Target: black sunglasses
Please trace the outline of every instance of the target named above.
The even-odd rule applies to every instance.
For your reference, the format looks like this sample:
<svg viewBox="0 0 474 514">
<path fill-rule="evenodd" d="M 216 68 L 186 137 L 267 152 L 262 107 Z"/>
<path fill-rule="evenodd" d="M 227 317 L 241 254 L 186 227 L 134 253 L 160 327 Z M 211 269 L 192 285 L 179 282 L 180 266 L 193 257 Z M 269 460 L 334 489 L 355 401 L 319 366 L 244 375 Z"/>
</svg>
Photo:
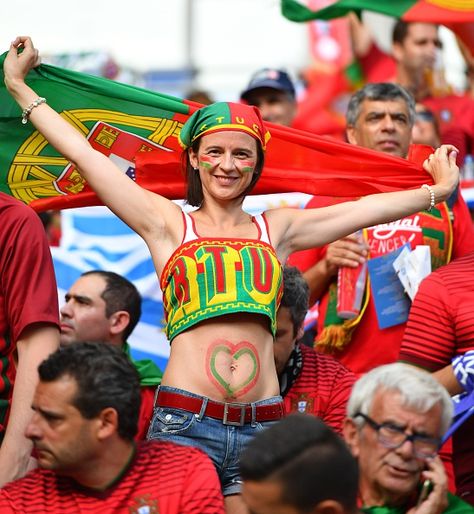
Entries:
<svg viewBox="0 0 474 514">
<path fill-rule="evenodd" d="M 403 445 L 406 441 L 412 442 L 414 454 L 421 459 L 433 458 L 437 453 L 440 446 L 440 439 L 418 434 L 407 434 L 403 428 L 388 422 L 380 424 L 365 414 L 359 412 L 354 415 L 354 418 L 359 417 L 363 418 L 368 425 L 377 432 L 378 441 L 385 447 L 391 449 L 396 449 Z"/>
<path fill-rule="evenodd" d="M 434 114 L 430 111 L 420 111 L 415 113 L 415 118 L 419 121 L 433 122 L 435 118 L 434 119 Z"/>
</svg>

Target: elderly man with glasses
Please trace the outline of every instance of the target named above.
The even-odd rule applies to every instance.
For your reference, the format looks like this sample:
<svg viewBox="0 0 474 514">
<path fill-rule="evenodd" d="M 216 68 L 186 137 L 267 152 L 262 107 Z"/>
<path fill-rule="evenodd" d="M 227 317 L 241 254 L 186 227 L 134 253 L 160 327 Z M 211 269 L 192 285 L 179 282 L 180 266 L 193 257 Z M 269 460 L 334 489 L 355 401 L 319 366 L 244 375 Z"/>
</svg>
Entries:
<svg viewBox="0 0 474 514">
<path fill-rule="evenodd" d="M 395 363 L 376 368 L 365 375 L 355 383 L 347 408 L 347 416 L 344 427 L 344 436 L 354 456 L 358 459 L 360 476 L 359 489 L 360 501 L 363 512 L 373 514 L 439 514 L 444 513 L 457 514 L 474 512 L 473 507 L 447 492 L 447 478 L 442 463 L 437 454 L 443 436 L 451 422 L 453 407 L 447 391 L 428 373 L 400 363 Z"/>
</svg>

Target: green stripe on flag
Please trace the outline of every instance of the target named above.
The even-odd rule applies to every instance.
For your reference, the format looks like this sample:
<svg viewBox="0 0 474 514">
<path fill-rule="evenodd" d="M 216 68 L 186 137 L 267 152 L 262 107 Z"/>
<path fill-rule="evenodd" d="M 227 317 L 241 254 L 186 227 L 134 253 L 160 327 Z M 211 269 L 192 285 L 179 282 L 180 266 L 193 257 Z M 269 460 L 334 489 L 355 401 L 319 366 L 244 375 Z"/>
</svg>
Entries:
<svg viewBox="0 0 474 514">
<path fill-rule="evenodd" d="M 368 10 L 399 18 L 418 1 L 416 0 L 400 0 L 385 2 L 378 0 L 340 0 L 329 6 L 317 11 L 313 11 L 295 0 L 281 0 L 281 8 L 283 16 L 292 21 L 299 22 L 307 22 L 315 19 L 328 20 L 344 16 L 352 11 L 360 12 L 362 10 Z"/>
<path fill-rule="evenodd" d="M 110 145 L 107 155 L 115 155 L 123 163 L 133 162 L 137 152 L 163 147 L 165 152 L 172 151 L 181 152 L 177 138 L 180 129 L 190 112 L 190 105 L 177 98 L 109 80 L 48 65 L 41 65 L 30 72 L 26 81 L 38 95 L 47 99 L 47 103 L 86 136 L 95 138 L 96 147 Z M 28 204 L 32 201 L 62 196 L 73 197 L 87 190 L 85 183 L 64 158 L 57 153 L 30 123 L 23 125 L 21 121 L 21 110 L 5 88 L 3 77 L 3 63 L 6 53 L 0 56 L 0 190 Z M 117 155 L 116 146 L 122 152 Z M 93 127 L 99 128 L 92 134 Z M 113 147 L 115 141 L 121 143 Z"/>
</svg>

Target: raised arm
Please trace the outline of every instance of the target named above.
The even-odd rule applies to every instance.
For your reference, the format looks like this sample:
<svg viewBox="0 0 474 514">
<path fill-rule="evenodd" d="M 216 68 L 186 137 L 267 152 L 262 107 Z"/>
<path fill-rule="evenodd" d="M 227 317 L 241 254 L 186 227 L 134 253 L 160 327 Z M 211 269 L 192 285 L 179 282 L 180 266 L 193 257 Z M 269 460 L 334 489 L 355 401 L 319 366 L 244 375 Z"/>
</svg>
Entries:
<svg viewBox="0 0 474 514">
<path fill-rule="evenodd" d="M 280 258 L 285 259 L 292 252 L 322 245 L 342 238 L 359 229 L 377 224 L 393 221 L 429 208 L 431 203 L 431 194 L 429 188 L 419 188 L 410 190 L 370 195 L 357 200 L 317 209 L 276 209 L 268 212 L 268 217 Z M 423 164 L 424 169 L 432 175 L 434 183 L 431 187 L 435 204 L 446 200 L 457 185 L 459 178 L 459 172 L 456 162 L 457 149 L 450 145 L 442 145 Z"/>
<path fill-rule="evenodd" d="M 167 227 L 172 226 L 177 214 L 177 206 L 165 198 L 147 191 L 140 187 L 120 170 L 112 161 L 92 148 L 87 140 L 81 134 L 44 102 L 31 110 L 29 119 L 39 131 L 57 151 L 75 165 L 101 200 L 134 230 L 145 238 L 158 229 L 161 237 L 166 237 Z M 11 45 L 4 63 L 5 84 L 10 93 L 22 109 L 29 107 L 39 96 L 26 84 L 24 80 L 29 71 L 39 64 L 38 53 L 29 37 L 18 37 Z M 17 53 L 22 47 L 24 52 Z M 112 182 L 115 187 L 109 187 Z"/>
</svg>

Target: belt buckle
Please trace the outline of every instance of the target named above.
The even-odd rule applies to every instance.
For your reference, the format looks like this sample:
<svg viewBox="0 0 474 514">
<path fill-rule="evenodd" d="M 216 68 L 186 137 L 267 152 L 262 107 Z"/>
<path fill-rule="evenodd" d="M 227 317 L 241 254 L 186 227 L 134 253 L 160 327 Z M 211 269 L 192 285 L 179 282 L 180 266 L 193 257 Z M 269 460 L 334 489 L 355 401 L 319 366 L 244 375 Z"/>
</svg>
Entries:
<svg viewBox="0 0 474 514">
<path fill-rule="evenodd" d="M 245 418 L 246 408 L 247 404 L 243 403 L 224 403 L 224 411 L 222 423 L 225 425 L 234 426 L 243 426 L 245 423 Z M 227 419 L 228 417 L 229 409 L 233 408 L 240 408 L 240 419 L 237 421 L 231 421 Z"/>
</svg>

